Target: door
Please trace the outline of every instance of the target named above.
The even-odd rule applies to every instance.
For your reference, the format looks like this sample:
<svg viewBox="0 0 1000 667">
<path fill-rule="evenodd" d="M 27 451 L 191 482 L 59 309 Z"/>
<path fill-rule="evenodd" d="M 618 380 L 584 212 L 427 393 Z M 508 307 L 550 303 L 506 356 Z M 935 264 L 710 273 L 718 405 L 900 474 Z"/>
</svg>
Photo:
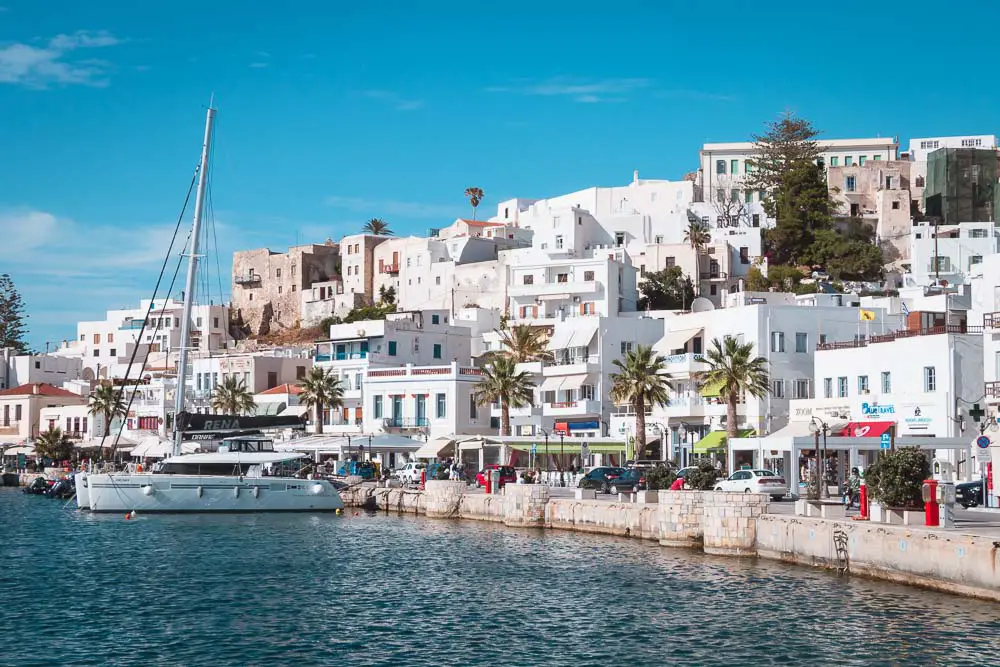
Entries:
<svg viewBox="0 0 1000 667">
<path fill-rule="evenodd" d="M 402 396 L 392 396 L 392 425 L 399 426 L 402 424 Z"/>
<path fill-rule="evenodd" d="M 343 344 L 336 344 L 336 360 L 342 360 L 346 358 L 346 346 Z"/>
<path fill-rule="evenodd" d="M 421 394 L 416 397 L 416 426 L 424 426 L 426 422 L 426 395 Z"/>
<path fill-rule="evenodd" d="M 361 358 L 367 358 L 368 350 L 368 341 L 363 341 L 360 345 Z"/>
</svg>

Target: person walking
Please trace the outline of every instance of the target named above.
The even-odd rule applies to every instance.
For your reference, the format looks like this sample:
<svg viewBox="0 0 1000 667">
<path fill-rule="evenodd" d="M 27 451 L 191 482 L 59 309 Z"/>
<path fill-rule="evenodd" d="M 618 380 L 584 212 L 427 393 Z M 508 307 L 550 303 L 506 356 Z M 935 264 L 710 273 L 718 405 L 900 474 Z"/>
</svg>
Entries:
<svg viewBox="0 0 1000 667">
<path fill-rule="evenodd" d="M 859 499 L 860 487 L 860 477 L 858 467 L 853 467 L 849 476 L 845 483 L 844 498 L 846 509 L 851 509 L 856 503 L 860 507 Z"/>
</svg>

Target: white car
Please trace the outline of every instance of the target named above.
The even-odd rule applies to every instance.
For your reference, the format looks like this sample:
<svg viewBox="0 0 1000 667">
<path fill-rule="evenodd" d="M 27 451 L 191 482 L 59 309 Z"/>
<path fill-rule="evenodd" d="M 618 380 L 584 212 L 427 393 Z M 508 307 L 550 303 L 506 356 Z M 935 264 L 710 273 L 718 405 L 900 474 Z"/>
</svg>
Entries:
<svg viewBox="0 0 1000 667">
<path fill-rule="evenodd" d="M 778 500 L 785 496 L 789 491 L 785 479 L 768 470 L 755 469 L 757 470 L 745 469 L 734 472 L 726 479 L 718 481 L 715 487 L 716 491 L 748 493 L 758 493 L 770 495 L 773 499 Z"/>
<path fill-rule="evenodd" d="M 426 463 L 420 462 L 408 462 L 404 467 L 397 470 L 396 473 L 397 478 L 404 483 L 419 483 L 421 479 L 421 475 L 425 472 L 427 467 Z"/>
</svg>

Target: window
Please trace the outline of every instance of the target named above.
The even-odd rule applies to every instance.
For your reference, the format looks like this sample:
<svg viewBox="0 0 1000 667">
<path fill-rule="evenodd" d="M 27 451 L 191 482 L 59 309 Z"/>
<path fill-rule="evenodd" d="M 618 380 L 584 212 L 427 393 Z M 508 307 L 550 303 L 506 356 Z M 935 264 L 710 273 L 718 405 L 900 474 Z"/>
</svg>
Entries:
<svg viewBox="0 0 1000 667">
<path fill-rule="evenodd" d="M 584 274 L 584 281 L 591 282 L 589 281 L 594 281 L 595 277 L 595 272 L 593 271 L 585 271 Z"/>
<path fill-rule="evenodd" d="M 793 398 L 798 399 L 809 399 L 809 381 L 805 379 L 798 379 L 794 381 Z"/>
<path fill-rule="evenodd" d="M 747 204 L 751 204 L 752 202 L 753 197 L 752 192 L 751 190 L 746 190 L 744 194 L 744 203 Z"/>
<path fill-rule="evenodd" d="M 559 273 L 561 274 L 557 274 L 557 283 L 567 283 L 568 281 L 568 274 L 566 273 Z"/>
<path fill-rule="evenodd" d="M 755 213 L 753 214 L 752 215 L 752 227 L 757 228 L 761 227 L 760 226 L 760 215 L 756 213 Z"/>
<path fill-rule="evenodd" d="M 441 277 L 439 276 L 438 275 L 435 279 L 435 284 L 437 285 L 441 285 Z"/>
<path fill-rule="evenodd" d="M 739 199 L 739 190 L 737 189 L 731 189 L 730 192 L 730 201 L 733 202 L 737 202 Z"/>
<path fill-rule="evenodd" d="M 929 272 L 951 272 L 950 256 L 933 256 L 930 261 Z"/>
<path fill-rule="evenodd" d="M 654 238 L 654 242 L 657 244 L 662 244 L 663 242 L 663 236 L 661 235 L 656 235 Z"/>
<path fill-rule="evenodd" d="M 719 187 L 716 191 L 716 200 L 721 203 L 725 201 L 725 193 L 724 189 L 720 188 Z"/>
<path fill-rule="evenodd" d="M 837 398 L 846 398 L 848 395 L 848 377 L 838 377 L 838 387 Z"/>
<path fill-rule="evenodd" d="M 282 294 L 282 287 L 280 284 L 277 289 L 277 292 L 279 295 Z"/>
<path fill-rule="evenodd" d="M 970 268 L 974 265 L 982 263 L 983 259 L 981 255 L 972 255 L 969 260 L 969 266 Z"/>
<path fill-rule="evenodd" d="M 109 351 L 109 355 L 112 357 L 116 357 L 117 356 L 116 352 L 116 348 L 111 348 Z"/>
<path fill-rule="evenodd" d="M 280 278 L 281 276 L 281 269 L 277 267 L 275 275 L 276 278 Z"/>
<path fill-rule="evenodd" d="M 442 359 L 442 344 L 433 344 L 433 359 Z"/>
<path fill-rule="evenodd" d="M 477 411 L 477 407 L 474 395 L 470 395 L 470 419 L 475 420 L 478 415 Z"/>
<path fill-rule="evenodd" d="M 198 328 L 200 329 L 202 325 L 202 319 L 201 317 L 197 317 L 196 320 L 196 328 Z"/>
<path fill-rule="evenodd" d="M 738 169 L 739 161 L 736 159 L 731 159 L 730 162 L 730 174 L 734 175 L 738 174 Z"/>
<path fill-rule="evenodd" d="M 710 286 L 710 296 L 717 296 L 717 285 L 713 284 L 711 285 Z"/>
<path fill-rule="evenodd" d="M 869 379 L 867 375 L 858 376 L 858 395 L 864 395 L 869 393 Z"/>
<path fill-rule="evenodd" d="M 893 201 L 891 207 L 894 210 L 898 210 L 900 207 L 900 203 L 897 201 Z"/>
<path fill-rule="evenodd" d="M 533 283 L 533 275 L 529 274 L 527 274 L 523 276 L 523 284 L 526 285 L 532 285 Z"/>
<path fill-rule="evenodd" d="M 750 263 L 749 256 L 749 247 L 739 247 L 739 255 L 740 261 L 742 265 L 746 265 Z"/>
<path fill-rule="evenodd" d="M 615 232 L 615 243 L 616 247 L 622 247 L 625 242 L 625 232 Z"/>
<path fill-rule="evenodd" d="M 674 266 L 676 265 L 676 261 L 675 257 L 671 256 L 669 256 L 665 258 L 665 268 L 669 268 Z"/>
<path fill-rule="evenodd" d="M 436 418 L 441 419 L 446 417 L 446 394 L 442 393 L 436 393 Z"/>
<path fill-rule="evenodd" d="M 641 264 L 643 265 L 640 265 L 640 276 L 645 276 L 646 274 L 646 268 L 645 264 Z"/>
<path fill-rule="evenodd" d="M 716 161 L 716 174 L 726 174 L 726 161 L 721 159 Z"/>
<path fill-rule="evenodd" d="M 373 414 L 376 419 L 382 418 L 383 414 L 383 398 L 380 394 L 373 397 Z"/>
<path fill-rule="evenodd" d="M 93 356 L 96 357 L 100 356 L 100 352 L 99 349 L 95 348 L 93 351 Z"/>
<path fill-rule="evenodd" d="M 16 404 L 14 410 L 14 421 L 20 421 L 22 417 L 22 404 Z"/>
<path fill-rule="evenodd" d="M 100 344 L 101 340 L 101 338 L 100 334 L 94 334 L 93 337 L 93 343 L 96 344 Z"/>
<path fill-rule="evenodd" d="M 892 177 L 890 176 L 886 176 L 885 181 L 885 189 L 892 189 Z"/>
<path fill-rule="evenodd" d="M 925 186 L 925 178 L 922 176 L 917 176 L 915 179 L 915 187 L 921 188 Z"/>
<path fill-rule="evenodd" d="M 853 160 L 852 156 L 848 155 L 845 158 L 844 166 L 852 166 L 853 162 Z"/>
<path fill-rule="evenodd" d="M 969 238 L 987 238 L 988 235 L 986 229 L 970 229 L 969 232 Z"/>
<path fill-rule="evenodd" d="M 936 391 L 936 370 L 934 366 L 924 367 L 924 392 L 932 392 Z"/>
<path fill-rule="evenodd" d="M 839 165 L 839 157 L 835 156 L 831 156 L 829 159 L 831 168 L 832 167 L 838 167 Z"/>
<path fill-rule="evenodd" d="M 880 161 L 881 159 L 881 155 L 876 155 L 872 157 L 873 161 Z"/>
<path fill-rule="evenodd" d="M 40 369 L 41 367 L 41 362 L 37 360 L 34 363 L 35 370 L 36 369 Z"/>
<path fill-rule="evenodd" d="M 112 333 L 108 333 L 107 336 L 107 342 L 109 343 L 113 343 L 114 341 L 114 334 Z"/>
<path fill-rule="evenodd" d="M 784 341 L 784 332 L 774 331 L 771 334 L 771 352 L 784 352 L 785 348 Z"/>
<path fill-rule="evenodd" d="M 620 351 L 621 355 L 625 355 L 632 350 L 633 342 L 621 342 Z"/>
<path fill-rule="evenodd" d="M 832 398 L 832 378 L 824 378 L 824 398 Z"/>
<path fill-rule="evenodd" d="M 396 356 L 397 350 L 397 345 L 396 341 L 388 341 L 388 356 Z"/>
<path fill-rule="evenodd" d="M 859 166 L 863 166 L 866 162 L 867 160 L 867 156 L 863 155 L 859 157 Z"/>
<path fill-rule="evenodd" d="M 744 165 L 744 170 L 746 174 L 750 174 L 753 173 L 754 169 L 753 168 L 753 164 L 751 160 L 745 160 Z"/>
<path fill-rule="evenodd" d="M 797 332 L 795 336 L 795 353 L 807 353 L 808 339 L 808 333 Z"/>
<path fill-rule="evenodd" d="M 440 319 L 440 315 L 434 314 L 431 319 L 432 319 L 432 324 L 439 324 Z"/>
<path fill-rule="evenodd" d="M 296 380 L 303 380 L 306 376 L 306 366 L 296 366 Z"/>
<path fill-rule="evenodd" d="M 219 328 L 219 319 L 218 317 L 214 317 L 213 320 L 213 328 Z"/>
<path fill-rule="evenodd" d="M 845 190 L 848 192 L 856 192 L 856 176 L 847 176 L 845 180 Z"/>
<path fill-rule="evenodd" d="M 555 238 L 555 248 L 558 249 L 562 249 L 563 247 L 563 236 L 559 235 L 558 234 Z"/>
<path fill-rule="evenodd" d="M 891 376 L 890 372 L 881 372 L 881 392 L 884 394 L 888 394 L 892 392 L 891 383 Z"/>
<path fill-rule="evenodd" d="M 554 216 L 553 219 L 553 227 L 556 228 L 560 226 L 560 222 L 561 220 L 559 216 Z"/>
<path fill-rule="evenodd" d="M 772 381 L 772 396 L 775 398 L 784 398 L 784 380 L 777 379 Z"/>
</svg>

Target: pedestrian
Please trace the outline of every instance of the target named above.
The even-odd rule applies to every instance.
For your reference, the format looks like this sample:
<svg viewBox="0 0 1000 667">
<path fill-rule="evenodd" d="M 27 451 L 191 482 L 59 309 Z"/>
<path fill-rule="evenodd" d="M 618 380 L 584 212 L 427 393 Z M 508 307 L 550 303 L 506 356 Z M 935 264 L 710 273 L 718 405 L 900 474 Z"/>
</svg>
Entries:
<svg viewBox="0 0 1000 667">
<path fill-rule="evenodd" d="M 671 485 L 669 490 L 676 491 L 683 490 L 684 486 L 684 479 L 681 477 L 677 477 Z"/>
<path fill-rule="evenodd" d="M 847 509 L 851 509 L 856 502 L 860 508 L 860 475 L 857 467 L 853 467 L 850 474 L 845 484 L 844 501 Z"/>
</svg>

